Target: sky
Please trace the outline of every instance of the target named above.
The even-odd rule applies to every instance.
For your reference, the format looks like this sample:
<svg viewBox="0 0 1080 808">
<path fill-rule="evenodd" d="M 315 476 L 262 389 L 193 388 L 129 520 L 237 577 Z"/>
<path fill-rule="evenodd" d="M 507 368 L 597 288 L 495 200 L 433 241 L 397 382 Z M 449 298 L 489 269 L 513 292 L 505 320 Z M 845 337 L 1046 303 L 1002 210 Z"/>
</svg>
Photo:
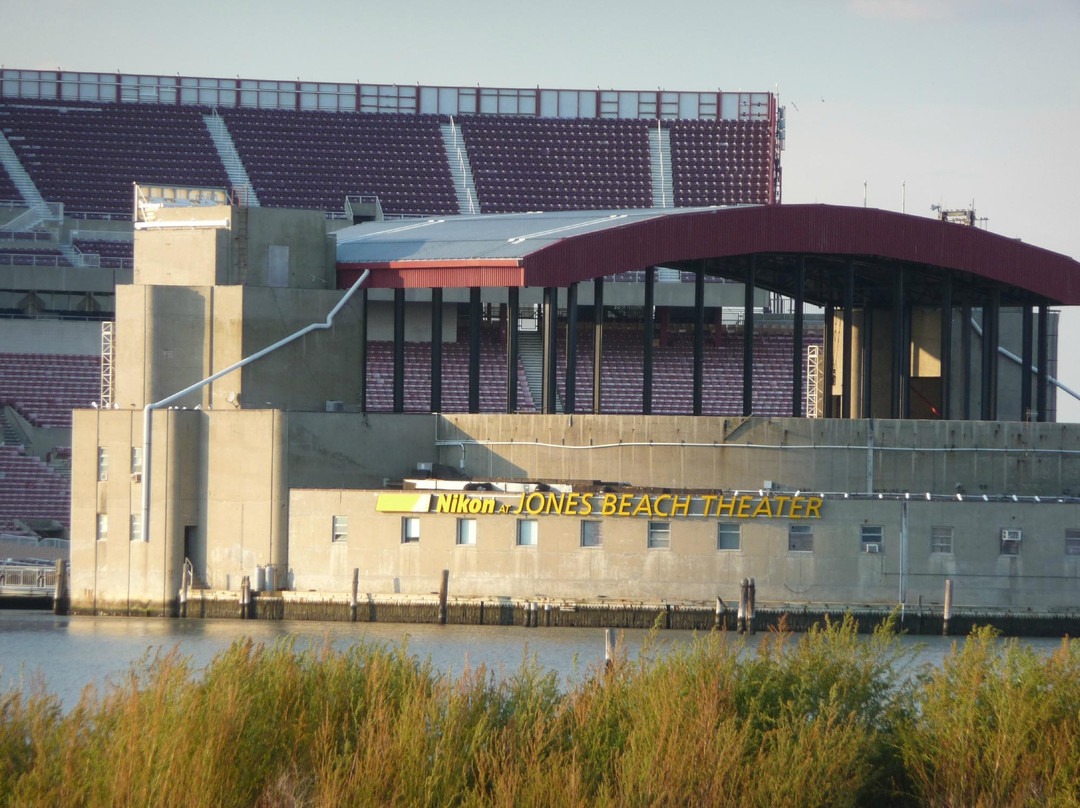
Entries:
<svg viewBox="0 0 1080 808">
<path fill-rule="evenodd" d="M 457 86 L 775 91 L 787 110 L 787 147 L 782 156 L 784 202 L 864 205 L 931 217 L 931 205 L 974 209 L 989 230 L 1080 259 L 1080 161 L 1072 145 L 1080 131 L 1080 0 L 691 0 L 600 2 L 592 0 L 457 0 L 451 3 L 416 0 L 405 3 L 329 0 L 311 4 L 278 0 L 200 0 L 158 5 L 115 0 L 0 0 L 0 59 L 5 67 L 199 76 Z M 1058 379 L 1080 393 L 1080 309 L 1062 310 Z M 1080 422 L 1080 403 L 1059 392 L 1059 421 Z"/>
</svg>

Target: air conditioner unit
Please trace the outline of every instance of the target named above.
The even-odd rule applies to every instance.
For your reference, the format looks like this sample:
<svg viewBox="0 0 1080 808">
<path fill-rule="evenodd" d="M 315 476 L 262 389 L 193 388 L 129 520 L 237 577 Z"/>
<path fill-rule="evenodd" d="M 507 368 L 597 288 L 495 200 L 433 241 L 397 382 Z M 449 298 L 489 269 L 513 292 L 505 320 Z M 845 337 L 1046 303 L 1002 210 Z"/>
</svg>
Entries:
<svg viewBox="0 0 1080 808">
<path fill-rule="evenodd" d="M 1002 529 L 1002 541 L 1020 541 L 1022 538 L 1022 531 L 1019 529 Z"/>
<path fill-rule="evenodd" d="M 881 552 L 881 547 L 880 543 L 865 543 L 863 546 L 863 552 L 876 554 Z"/>
<path fill-rule="evenodd" d="M 141 483 L 142 477 L 141 472 L 133 472 L 131 475 L 131 481 L 135 483 Z"/>
<path fill-rule="evenodd" d="M 763 490 L 770 491 L 774 490 L 775 483 L 771 480 L 763 480 Z"/>
<path fill-rule="evenodd" d="M 326 400 L 325 405 L 325 412 L 344 412 L 344 402 L 339 400 Z"/>
</svg>

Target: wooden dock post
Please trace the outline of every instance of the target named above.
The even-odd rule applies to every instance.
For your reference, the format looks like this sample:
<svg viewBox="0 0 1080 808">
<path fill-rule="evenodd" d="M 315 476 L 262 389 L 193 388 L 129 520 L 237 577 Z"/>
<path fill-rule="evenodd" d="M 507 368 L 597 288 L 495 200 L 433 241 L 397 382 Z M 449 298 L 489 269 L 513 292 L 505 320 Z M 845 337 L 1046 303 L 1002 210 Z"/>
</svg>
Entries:
<svg viewBox="0 0 1080 808">
<path fill-rule="evenodd" d="M 350 618 L 352 622 L 356 622 L 358 609 L 358 594 L 359 572 L 359 568 L 354 568 L 352 576 L 350 607 Z"/>
<path fill-rule="evenodd" d="M 249 611 L 251 596 L 250 577 L 246 575 L 242 577 L 240 597 L 240 619 L 246 619 L 249 617 Z"/>
<path fill-rule="evenodd" d="M 552 607 L 550 602 L 546 602 L 544 605 L 545 621 L 545 626 L 550 628 L 552 619 Z"/>
<path fill-rule="evenodd" d="M 726 607 L 721 597 L 717 595 L 716 604 L 714 625 L 714 629 L 719 630 L 725 627 L 726 623 Z"/>
<path fill-rule="evenodd" d="M 445 568 L 442 572 L 439 594 L 439 602 L 438 621 L 440 625 L 445 625 L 447 620 L 447 606 L 448 588 L 449 570 Z"/>
<path fill-rule="evenodd" d="M 952 614 L 953 596 L 953 588 L 951 579 L 946 579 L 945 586 L 945 595 L 943 615 L 942 636 L 949 636 L 949 626 Z"/>
<path fill-rule="evenodd" d="M 56 568 L 54 586 L 54 599 L 53 610 L 55 615 L 63 615 L 67 614 L 69 601 L 67 578 L 67 567 L 66 562 L 62 559 L 57 559 L 55 563 Z"/>
<path fill-rule="evenodd" d="M 746 619 L 749 583 L 747 578 L 743 578 L 740 584 L 740 595 L 737 613 L 737 632 L 741 634 L 747 630 Z"/>
<path fill-rule="evenodd" d="M 755 623 L 756 609 L 756 587 L 755 580 L 751 578 L 748 584 L 747 606 L 746 615 L 747 632 L 753 635 L 756 631 Z"/>
<path fill-rule="evenodd" d="M 605 667 L 608 671 L 614 666 L 616 651 L 616 637 L 614 628 L 607 628 L 605 631 Z"/>
</svg>

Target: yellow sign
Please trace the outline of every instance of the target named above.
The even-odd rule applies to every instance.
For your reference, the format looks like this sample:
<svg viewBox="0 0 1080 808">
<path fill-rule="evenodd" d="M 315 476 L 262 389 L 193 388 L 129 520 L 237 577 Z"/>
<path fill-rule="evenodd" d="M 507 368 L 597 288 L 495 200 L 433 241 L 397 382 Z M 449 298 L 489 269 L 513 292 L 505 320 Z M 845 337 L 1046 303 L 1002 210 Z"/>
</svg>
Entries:
<svg viewBox="0 0 1080 808">
<path fill-rule="evenodd" d="M 474 495 L 462 493 L 418 494 L 378 494 L 376 509 L 381 512 L 429 512 L 433 496 L 435 513 L 464 515 L 497 514 L 520 516 L 559 515 L 586 517 L 639 517 L 658 518 L 695 517 L 819 519 L 823 500 L 820 496 L 786 495 L 765 496 L 712 494 L 699 496 L 670 494 L 532 492 L 520 494 L 514 503 L 502 502 L 492 495 Z"/>
</svg>

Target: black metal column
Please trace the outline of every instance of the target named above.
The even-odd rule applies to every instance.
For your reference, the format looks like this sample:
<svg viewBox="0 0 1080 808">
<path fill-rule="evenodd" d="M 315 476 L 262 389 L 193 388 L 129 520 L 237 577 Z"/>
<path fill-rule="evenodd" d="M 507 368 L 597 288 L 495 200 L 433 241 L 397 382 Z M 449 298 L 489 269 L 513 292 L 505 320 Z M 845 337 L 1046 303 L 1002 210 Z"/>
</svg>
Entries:
<svg viewBox="0 0 1080 808">
<path fill-rule="evenodd" d="M 545 287 L 543 295 L 543 333 L 542 412 L 546 414 L 554 414 L 557 410 L 557 392 L 556 383 L 557 361 L 557 322 L 558 290 L 553 287 Z"/>
<path fill-rule="evenodd" d="M 695 280 L 694 303 L 695 309 L 693 355 L 693 374 L 692 411 L 694 415 L 702 415 L 703 379 L 704 336 L 704 271 L 700 269 L 695 273 Z"/>
<path fill-rule="evenodd" d="M 964 303 L 961 307 L 961 340 L 962 388 L 962 416 L 964 420 L 971 420 L 972 367 L 972 306 L 968 303 Z"/>
<path fill-rule="evenodd" d="M 643 376 L 642 399 L 642 412 L 647 415 L 652 413 L 653 350 L 654 332 L 655 327 L 654 296 L 655 267 L 648 267 L 645 271 L 643 349 Z"/>
<path fill-rule="evenodd" d="M 743 416 L 750 416 L 753 412 L 753 375 L 754 305 L 754 294 L 756 282 L 756 258 L 751 256 L 744 283 L 744 329 L 743 352 L 743 403 L 742 412 Z"/>
<path fill-rule="evenodd" d="M 834 329 L 835 310 L 833 304 L 827 303 L 824 308 L 822 365 L 823 369 L 823 397 L 822 415 L 825 419 L 834 417 L 833 398 L 832 394 L 834 373 Z"/>
<path fill-rule="evenodd" d="M 441 392 L 443 347 L 442 342 L 443 320 L 443 288 L 432 288 L 431 293 L 431 353 L 430 357 L 431 369 L 430 411 L 439 413 L 442 409 Z"/>
<path fill-rule="evenodd" d="M 800 418 L 803 414 L 804 393 L 803 388 L 804 338 L 805 261 L 804 256 L 799 259 L 796 279 L 794 301 L 794 312 L 792 352 L 792 373 L 791 416 Z"/>
<path fill-rule="evenodd" d="M 604 305 L 603 301 L 604 293 L 604 277 L 594 279 L 594 315 L 593 388 L 592 413 L 601 413 L 602 398 L 601 379 L 602 379 L 603 331 Z"/>
<path fill-rule="evenodd" d="M 477 414 L 480 410 L 480 340 L 482 307 L 481 300 L 481 288 L 471 286 L 470 291 L 468 328 L 469 332 L 468 411 Z"/>
<path fill-rule="evenodd" d="M 402 413 L 404 409 L 404 344 L 405 322 L 405 289 L 395 289 L 393 296 L 393 371 L 392 394 L 392 407 L 394 413 Z"/>
<path fill-rule="evenodd" d="M 981 411 L 980 416 L 982 420 L 996 420 L 996 389 L 998 340 L 997 325 L 1000 297 L 996 290 L 988 295 L 984 301 L 982 322 L 981 383 Z"/>
<path fill-rule="evenodd" d="M 860 412 L 859 417 L 864 418 L 873 418 L 873 320 L 873 309 L 867 304 L 863 309 L 861 342 L 862 346 L 862 357 L 863 369 Z"/>
<path fill-rule="evenodd" d="M 576 352 L 578 311 L 577 306 L 577 282 L 572 282 L 567 289 L 567 320 L 565 392 L 564 411 L 571 414 L 575 412 L 576 398 L 576 380 L 577 356 Z"/>
<path fill-rule="evenodd" d="M 942 420 L 950 420 L 952 416 L 951 392 L 952 386 L 952 324 L 953 303 L 952 288 L 953 278 L 951 270 L 946 270 L 943 279 L 940 330 L 940 411 Z"/>
<path fill-rule="evenodd" d="M 854 263 L 849 260 L 846 265 L 843 322 L 843 354 L 841 360 L 842 367 L 841 402 L 841 417 L 847 419 L 852 418 L 852 385 L 853 323 L 854 295 Z"/>
<path fill-rule="evenodd" d="M 1022 421 L 1027 422 L 1033 420 L 1032 403 L 1033 349 L 1033 314 L 1031 306 L 1025 303 L 1022 309 L 1022 333 L 1020 404 Z"/>
<path fill-rule="evenodd" d="M 360 338 L 360 412 L 367 412 L 368 362 L 368 291 L 365 287 L 361 292 L 361 315 Z"/>
<path fill-rule="evenodd" d="M 904 338 L 905 332 L 904 273 L 903 267 L 896 267 L 894 282 L 893 305 L 892 383 L 890 409 L 890 418 L 903 418 L 908 393 L 905 383 L 904 372 L 905 362 L 904 358 L 905 346 Z"/>
<path fill-rule="evenodd" d="M 1049 359 L 1049 335 L 1048 308 L 1045 304 L 1038 307 L 1037 360 L 1038 364 L 1037 375 L 1036 404 L 1038 422 L 1044 422 L 1048 420 L 1048 395 L 1049 371 L 1048 367 Z"/>
<path fill-rule="evenodd" d="M 513 413 L 517 411 L 518 388 L 518 380 L 519 334 L 518 330 L 519 304 L 519 287 L 508 287 L 507 317 L 507 366 L 506 389 L 506 413 Z"/>
</svg>

